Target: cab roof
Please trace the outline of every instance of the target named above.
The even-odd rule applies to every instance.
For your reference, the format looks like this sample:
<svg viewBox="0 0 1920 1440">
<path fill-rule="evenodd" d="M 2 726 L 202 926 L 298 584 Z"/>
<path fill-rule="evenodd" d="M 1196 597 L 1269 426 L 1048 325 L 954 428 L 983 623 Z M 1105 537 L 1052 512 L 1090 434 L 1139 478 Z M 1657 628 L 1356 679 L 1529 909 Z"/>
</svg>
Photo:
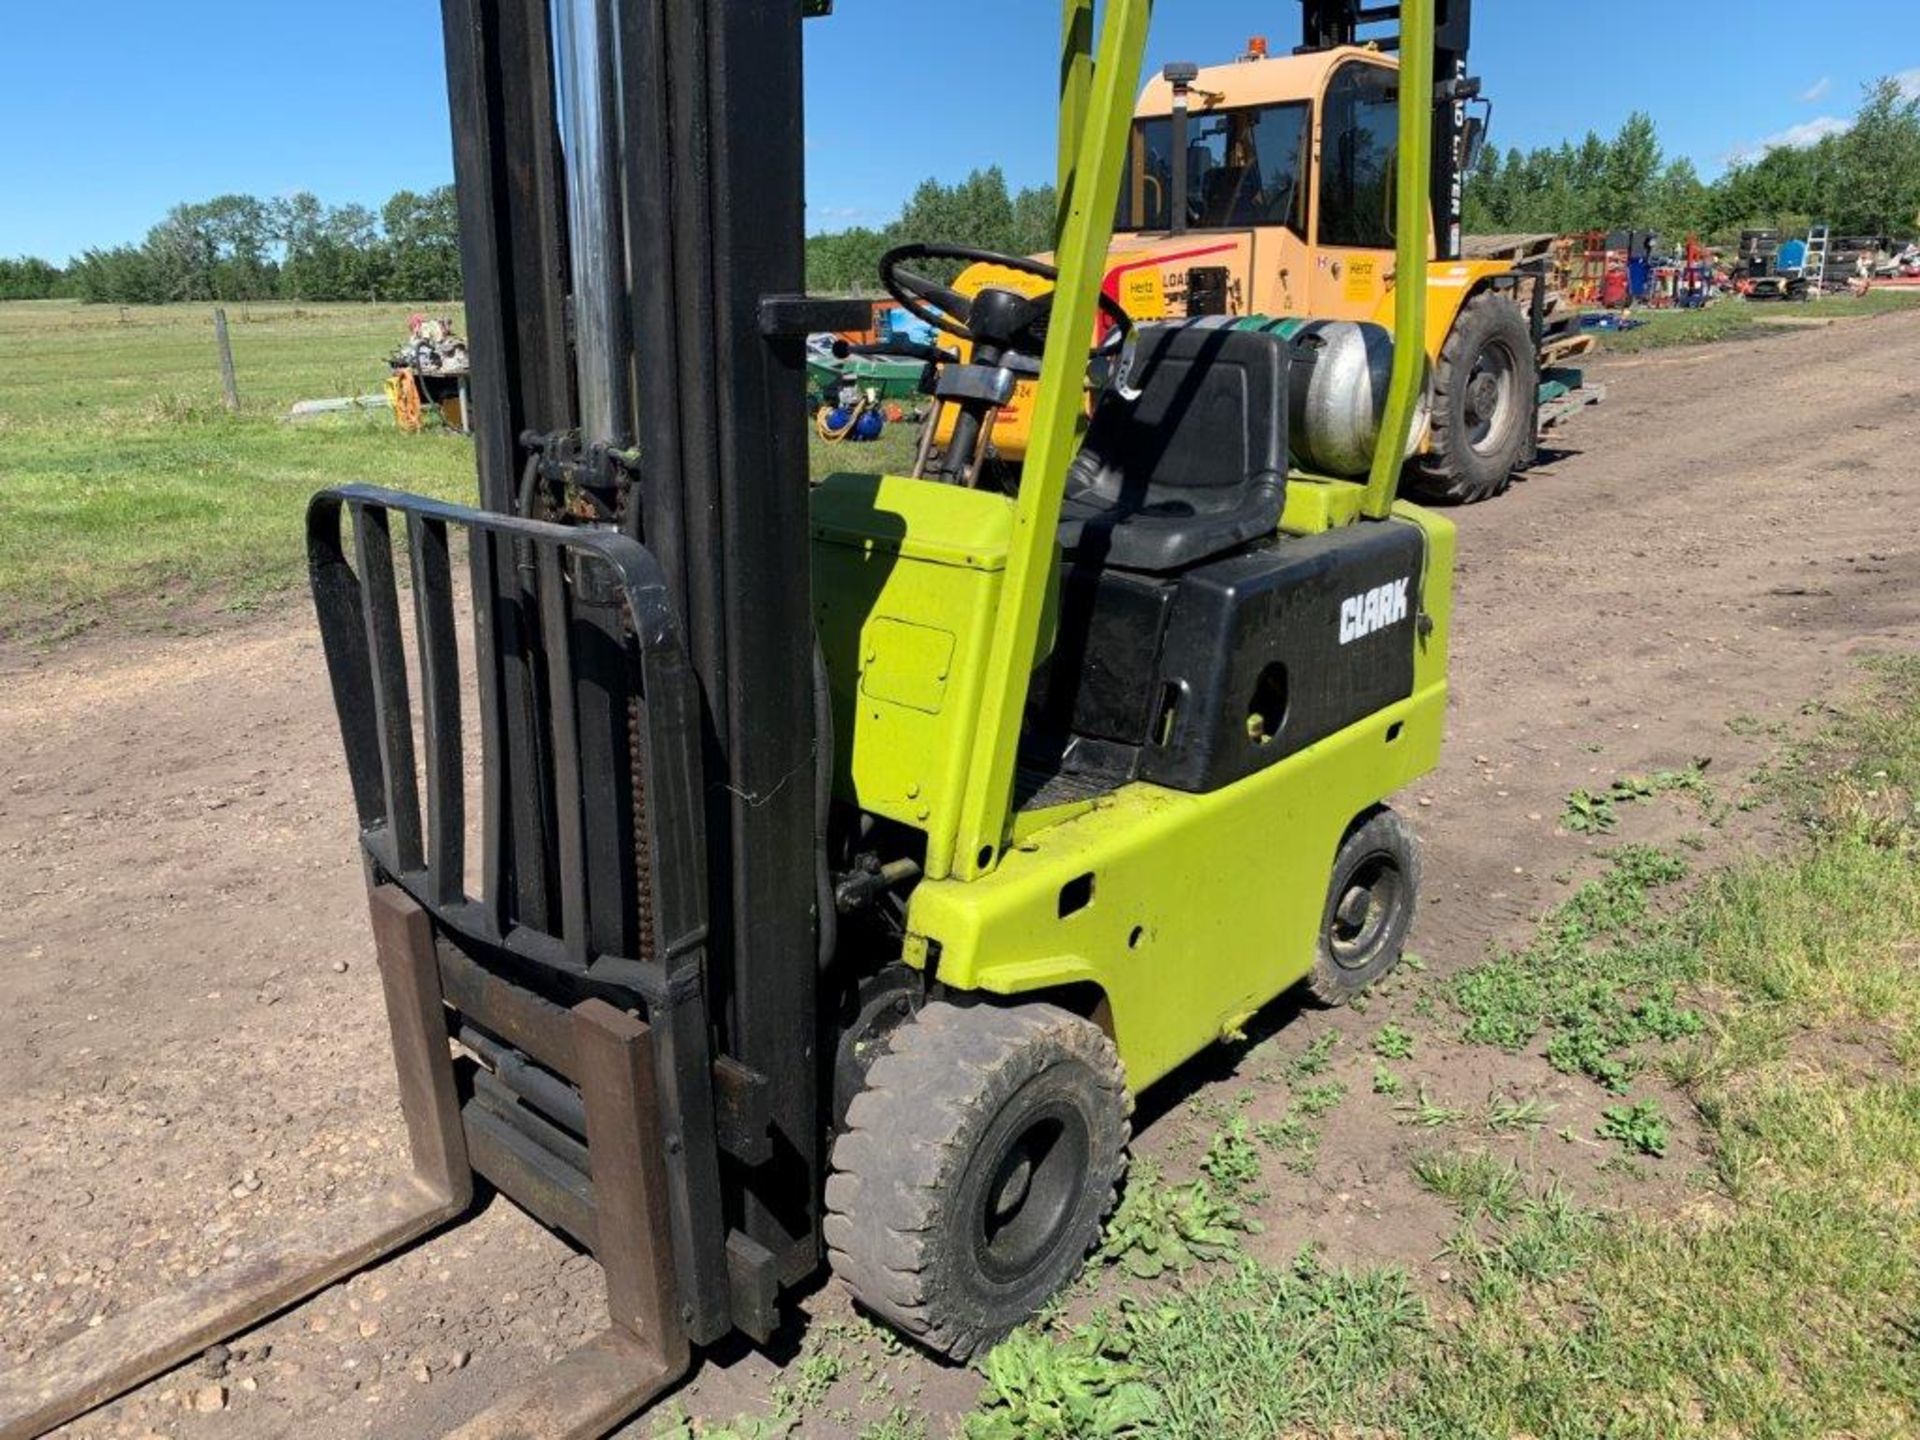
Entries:
<svg viewBox="0 0 1920 1440">
<path fill-rule="evenodd" d="M 1357 57 L 1392 66 L 1394 57 L 1370 46 L 1342 46 L 1296 55 L 1284 55 L 1226 63 L 1202 68 L 1192 85 L 1194 113 L 1203 115 L 1209 109 L 1315 99 L 1320 94 L 1331 71 L 1343 61 Z M 1136 105 L 1135 118 L 1162 116 L 1172 113 L 1173 87 L 1161 74 L 1148 81 Z M 1214 92 L 1224 97 L 1211 106 L 1201 103 L 1200 91 Z"/>
</svg>

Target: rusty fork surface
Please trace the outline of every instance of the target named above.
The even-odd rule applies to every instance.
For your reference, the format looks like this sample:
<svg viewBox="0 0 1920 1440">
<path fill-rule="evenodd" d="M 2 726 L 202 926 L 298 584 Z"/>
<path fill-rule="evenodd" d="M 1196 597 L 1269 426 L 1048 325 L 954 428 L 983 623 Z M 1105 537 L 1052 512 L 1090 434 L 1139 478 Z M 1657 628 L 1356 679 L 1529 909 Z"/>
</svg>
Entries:
<svg viewBox="0 0 1920 1440">
<path fill-rule="evenodd" d="M 442 973 L 429 915 L 396 886 L 374 885 L 370 907 L 413 1170 L 367 1198 L 304 1223 L 300 1231 L 208 1273 L 192 1284 L 120 1313 L 0 1378 L 0 1440 L 26 1440 L 52 1430 L 426 1235 L 470 1209 L 475 1174 L 449 1050 Z M 541 1019 L 541 1035 L 522 1034 L 511 1013 L 522 993 L 488 975 L 475 986 L 485 1024 L 511 1042 L 561 1043 L 572 1052 L 585 1109 L 594 1174 L 590 1212 L 595 1251 L 608 1275 L 609 1326 L 516 1393 L 454 1433 L 468 1440 L 578 1440 L 607 1433 L 685 1372 L 690 1353 L 677 1302 L 668 1231 L 650 1034 L 645 1024 L 597 999 Z M 508 1176 L 487 1176 L 511 1196 Z"/>
</svg>

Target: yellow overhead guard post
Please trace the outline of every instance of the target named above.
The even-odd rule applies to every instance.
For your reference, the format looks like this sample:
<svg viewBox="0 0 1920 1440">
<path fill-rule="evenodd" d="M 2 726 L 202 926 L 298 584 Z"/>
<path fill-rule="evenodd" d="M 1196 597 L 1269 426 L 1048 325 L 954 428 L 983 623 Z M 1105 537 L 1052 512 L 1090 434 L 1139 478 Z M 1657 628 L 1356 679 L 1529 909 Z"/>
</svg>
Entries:
<svg viewBox="0 0 1920 1440">
<path fill-rule="evenodd" d="M 1063 0 L 1061 39 L 1059 124 L 1055 241 L 1058 245 L 1066 220 L 1078 148 L 1084 128 L 1093 73 L 1094 0 Z"/>
<path fill-rule="evenodd" d="M 1361 511 L 1374 520 L 1391 515 L 1425 377 L 1425 335 L 1430 196 L 1429 189 L 1433 94 L 1433 0 L 1402 0 L 1398 106 L 1400 131 L 1396 175 L 1395 236 L 1396 240 L 1394 353 L 1389 395 Z"/>
<path fill-rule="evenodd" d="M 1111 0 L 1106 7 L 1090 87 L 1079 80 L 1090 27 L 1075 18 L 1092 7 L 1083 0 L 1067 0 L 1065 29 L 1069 52 L 1063 56 L 1063 127 L 1069 123 L 1078 93 L 1085 93 L 1086 108 L 1077 157 L 1062 203 L 1065 214 L 1056 262 L 1059 274 L 1032 423 L 1032 437 L 1019 494 L 999 614 L 986 666 L 982 706 L 962 797 L 955 871 L 964 880 L 993 870 L 1005 840 L 1018 743 L 1032 668 L 1037 656 L 1044 605 L 1057 555 L 1056 539 L 1067 475 L 1076 444 L 1075 426 L 1084 404 L 1087 357 L 1115 216 L 1122 166 L 1152 8 L 1151 0 Z"/>
</svg>

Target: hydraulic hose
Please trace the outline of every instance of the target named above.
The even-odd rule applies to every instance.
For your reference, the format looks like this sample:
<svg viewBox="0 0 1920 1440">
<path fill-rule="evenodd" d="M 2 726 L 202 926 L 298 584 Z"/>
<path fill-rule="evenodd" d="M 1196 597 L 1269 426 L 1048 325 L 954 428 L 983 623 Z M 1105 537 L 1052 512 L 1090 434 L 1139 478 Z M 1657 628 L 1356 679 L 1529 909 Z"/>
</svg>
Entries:
<svg viewBox="0 0 1920 1440">
<path fill-rule="evenodd" d="M 815 418 L 816 431 L 826 443 L 840 443 L 850 436 L 860 420 L 872 406 L 869 400 L 862 396 L 848 411 L 848 418 L 842 426 L 836 429 L 830 422 L 829 418 L 834 407 L 823 404 L 817 412 Z"/>
</svg>

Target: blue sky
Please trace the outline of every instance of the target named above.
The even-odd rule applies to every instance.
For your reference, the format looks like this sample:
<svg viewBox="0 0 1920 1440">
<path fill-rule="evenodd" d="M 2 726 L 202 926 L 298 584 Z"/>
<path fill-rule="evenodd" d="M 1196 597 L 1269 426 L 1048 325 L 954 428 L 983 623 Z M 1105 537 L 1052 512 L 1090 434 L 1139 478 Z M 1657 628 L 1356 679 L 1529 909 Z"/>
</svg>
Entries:
<svg viewBox="0 0 1920 1440">
<path fill-rule="evenodd" d="M 432 0 L 338 0 L 325 6 L 209 0 L 163 5 L 144 0 L 9 5 L 0 47 L 0 255 L 32 253 L 59 260 L 86 247 L 138 240 L 171 203 L 238 190 L 269 197 L 307 188 L 330 203 L 377 203 L 397 188 L 424 188 L 451 178 L 437 3 Z M 1653 113 L 1669 153 L 1690 155 L 1706 175 L 1769 139 L 1815 136 L 1850 116 L 1865 80 L 1902 72 L 1920 94 L 1920 32 L 1881 0 L 1824 0 L 1812 27 L 1804 0 L 1745 0 L 1738 15 L 1697 16 L 1698 42 L 1645 7 L 1479 0 L 1473 63 L 1495 101 L 1494 142 L 1527 147 L 1596 129 L 1609 133 L 1636 107 Z M 1017 186 L 1051 175 L 1054 4 L 1037 0 L 839 0 L 837 16 L 809 24 L 808 158 L 811 229 L 884 222 L 925 175 L 957 178 L 974 166 L 999 162 Z M 1298 39 L 1297 7 L 1288 0 L 1160 0 L 1148 61 L 1227 59 L 1259 32 L 1278 50 Z"/>
</svg>

